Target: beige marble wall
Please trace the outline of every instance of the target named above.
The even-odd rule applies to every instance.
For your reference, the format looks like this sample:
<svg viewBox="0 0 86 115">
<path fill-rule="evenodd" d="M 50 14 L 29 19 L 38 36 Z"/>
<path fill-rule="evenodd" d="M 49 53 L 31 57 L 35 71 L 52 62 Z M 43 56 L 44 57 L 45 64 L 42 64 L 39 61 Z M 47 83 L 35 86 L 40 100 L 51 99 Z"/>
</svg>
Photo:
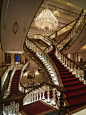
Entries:
<svg viewBox="0 0 86 115">
<path fill-rule="evenodd" d="M 20 56 L 21 60 L 21 63 L 24 64 L 25 62 L 25 58 L 21 53 L 21 58 Z"/>
<path fill-rule="evenodd" d="M 0 65 L 3 61 L 5 64 L 5 58 L 4 53 L 0 47 Z"/>
</svg>

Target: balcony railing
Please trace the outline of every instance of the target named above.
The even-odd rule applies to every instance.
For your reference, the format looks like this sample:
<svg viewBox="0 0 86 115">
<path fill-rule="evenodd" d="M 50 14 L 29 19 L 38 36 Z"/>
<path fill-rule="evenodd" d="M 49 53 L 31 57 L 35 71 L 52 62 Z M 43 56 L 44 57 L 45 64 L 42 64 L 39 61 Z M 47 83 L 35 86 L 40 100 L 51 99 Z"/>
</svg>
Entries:
<svg viewBox="0 0 86 115">
<path fill-rule="evenodd" d="M 85 26 L 86 22 L 86 10 L 82 10 L 82 11 L 79 17 L 71 30 L 65 38 L 61 41 L 59 42 L 61 43 L 57 44 L 57 47 L 61 49 L 60 50 L 66 51 L 72 44 L 73 42 L 74 44 L 74 42 L 78 37 L 82 31 Z"/>
<path fill-rule="evenodd" d="M 27 105 L 28 104 L 33 103 L 39 100 L 44 101 L 44 102 L 53 106 L 59 110 L 59 114 L 64 113 L 65 109 L 65 105 L 63 93 L 66 91 L 63 87 L 59 87 L 59 86 L 52 83 L 44 82 L 43 83 L 39 83 L 35 84 L 34 85 L 31 89 L 31 87 L 22 87 L 25 88 L 25 97 L 23 99 L 23 105 Z M 61 114 L 63 115 L 65 114 Z"/>
<path fill-rule="evenodd" d="M 52 44 L 51 38 L 50 40 L 47 36 L 44 36 L 40 34 L 36 34 L 28 33 L 27 36 L 27 38 L 38 39 L 40 39 L 41 40 L 49 46 Z"/>
</svg>

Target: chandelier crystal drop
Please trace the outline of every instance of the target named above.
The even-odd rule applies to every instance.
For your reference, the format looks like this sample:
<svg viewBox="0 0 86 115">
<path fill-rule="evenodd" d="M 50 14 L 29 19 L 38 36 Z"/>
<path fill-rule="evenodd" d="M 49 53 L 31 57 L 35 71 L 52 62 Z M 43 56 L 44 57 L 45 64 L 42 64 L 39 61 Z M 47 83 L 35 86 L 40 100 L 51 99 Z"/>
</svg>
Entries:
<svg viewBox="0 0 86 115">
<path fill-rule="evenodd" d="M 56 29 L 58 25 L 58 20 L 57 19 L 52 12 L 48 9 L 44 9 L 37 17 L 35 20 L 35 24 L 37 28 L 45 31 L 52 31 Z"/>
</svg>

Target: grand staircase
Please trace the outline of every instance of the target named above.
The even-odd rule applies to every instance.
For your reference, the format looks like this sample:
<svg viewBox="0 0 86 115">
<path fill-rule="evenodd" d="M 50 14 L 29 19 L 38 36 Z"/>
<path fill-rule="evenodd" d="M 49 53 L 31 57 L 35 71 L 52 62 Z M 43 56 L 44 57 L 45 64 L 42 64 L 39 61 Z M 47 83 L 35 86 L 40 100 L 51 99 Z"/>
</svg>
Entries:
<svg viewBox="0 0 86 115">
<path fill-rule="evenodd" d="M 84 69 L 75 65 L 71 65 L 73 64 L 72 62 L 68 63 L 67 62 L 66 58 L 64 58 L 66 56 L 64 56 L 60 54 L 60 61 L 54 54 L 54 48 L 49 54 L 48 51 L 43 51 L 38 45 L 28 38 L 27 38 L 24 44 L 24 50 L 28 57 L 29 57 L 38 64 L 42 71 L 42 75 L 47 79 L 45 80 L 54 85 L 51 86 L 57 89 L 56 94 L 54 91 L 56 90 L 53 90 L 53 92 L 52 94 L 54 98 L 53 99 L 54 105 L 55 103 L 55 99 L 56 99 L 56 103 L 58 105 L 59 115 L 65 115 L 66 113 L 71 114 L 82 109 L 86 107 L 86 85 L 82 82 L 85 80 L 83 74 L 83 72 L 81 73 Z M 18 108 L 17 111 L 18 114 L 20 108 L 21 113 L 22 112 L 25 112 L 25 114 L 34 114 L 32 115 L 39 114 L 44 111 L 39 111 L 34 106 L 35 104 L 38 109 L 40 104 L 41 109 L 44 105 L 44 110 L 47 108 L 49 108 L 46 110 L 50 110 L 52 108 L 48 106 L 46 106 L 40 102 L 39 99 L 35 101 L 32 104 L 33 100 L 30 104 L 24 105 L 23 106 L 24 102 L 25 96 L 31 97 L 31 95 L 32 95 L 36 95 L 34 94 L 33 93 L 31 89 L 31 94 L 30 93 L 30 92 L 25 93 L 26 87 L 23 87 L 24 90 L 23 91 L 24 94 L 21 100 L 17 105 Z M 67 42 L 66 43 L 67 48 L 64 48 L 64 45 L 63 47 L 64 49 L 62 50 L 66 51 L 72 44 L 71 44 L 68 46 L 67 46 L 70 41 L 72 40 L 76 40 L 77 39 L 74 39 L 78 37 L 84 28 L 85 26 L 86 20 L 85 22 L 86 15 L 85 17 L 85 12 L 84 9 L 81 13 L 79 18 L 74 25 L 73 29 L 71 31 L 66 37 Z M 16 70 L 12 80 L 11 85 L 10 93 L 8 97 L 9 98 L 16 94 L 20 92 L 18 88 L 19 86 L 19 81 L 21 73 L 21 70 Z M 52 96 L 49 96 L 50 92 L 48 86 L 48 93 L 45 92 L 45 97 L 47 96 L 49 103 Z M 11 113 L 15 112 L 15 109 L 14 110 L 13 107 L 15 108 L 15 104 L 16 106 L 15 102 L 12 102 L 11 105 L 11 109 L 12 109 Z M 81 25 L 81 29 L 78 31 L 77 32 L 76 37 L 74 33 Z M 67 65 L 68 67 L 70 63 L 71 69 L 71 71 L 68 70 Z M 80 20 L 80 24 L 78 26 L 77 24 Z M 35 114 L 33 110 L 33 106 L 36 113 Z M 77 74 L 77 76 L 75 76 L 76 75 L 71 72 L 73 72 Z M 31 99 L 29 102 L 34 99 L 29 98 L 27 99 Z M 80 71 L 77 73 L 76 70 Z M 81 19 L 83 20 L 82 22 L 81 24 Z M 5 108 L 5 111 L 9 111 L 7 110 Z M 74 35 L 75 36 L 70 36 L 70 35 Z M 52 84 L 48 84 L 46 85 L 50 85 Z M 41 92 L 40 95 L 42 94 L 43 97 L 43 95 Z M 30 112 L 30 108 L 31 106 L 31 110 Z M 36 90 L 34 89 L 33 89 L 34 91 Z M 12 97 L 11 101 L 13 99 Z M 58 55 L 59 57 L 59 52 Z M 66 93 L 65 91 L 66 88 Z M 54 97 L 56 96 L 57 98 Z M 62 57 L 63 59 L 62 61 Z M 63 64 L 64 62 L 64 66 Z M 37 86 L 36 88 L 38 88 Z M 37 99 L 37 97 L 35 98 Z M 1 101 L 0 103 L 2 103 Z M 32 111 L 33 113 L 31 113 Z M 73 39 L 70 39 L 71 38 Z M 73 44 L 73 41 L 72 42 Z M 65 62 L 64 60 L 65 59 Z M 41 99 L 41 96 L 40 97 Z M 55 109 L 54 110 L 55 112 Z"/>
<path fill-rule="evenodd" d="M 75 112 L 79 110 L 81 110 L 81 108 L 85 108 L 86 106 L 86 85 L 82 83 L 84 82 L 80 81 L 79 80 L 79 79 L 74 76 L 76 75 L 74 75 L 70 72 L 69 71 L 66 67 L 65 68 L 63 64 L 62 66 L 62 63 L 58 60 L 54 54 L 49 54 L 49 55 L 54 62 L 59 71 L 61 77 L 64 87 L 66 90 L 66 92 L 64 93 L 65 101 L 66 105 L 67 103 L 68 109 L 70 113 Z"/>
</svg>

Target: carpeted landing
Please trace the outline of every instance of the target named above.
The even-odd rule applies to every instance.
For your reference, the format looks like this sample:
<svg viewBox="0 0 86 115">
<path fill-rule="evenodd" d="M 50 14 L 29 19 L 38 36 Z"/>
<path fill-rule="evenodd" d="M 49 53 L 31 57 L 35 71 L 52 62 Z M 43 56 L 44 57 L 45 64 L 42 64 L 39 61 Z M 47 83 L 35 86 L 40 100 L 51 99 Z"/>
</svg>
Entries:
<svg viewBox="0 0 86 115">
<path fill-rule="evenodd" d="M 67 68 L 63 66 L 60 62 L 55 56 L 54 54 L 49 54 L 49 55 L 54 62 L 56 66 L 59 71 L 63 84 L 65 89 L 66 89 L 66 93 L 64 94 L 65 96 L 65 101 L 68 107 L 68 111 L 71 113 L 77 112 L 78 111 L 86 107 L 86 85 L 84 85 L 82 81 L 78 81 L 80 80 L 73 75 L 72 74 L 72 73 L 68 71 L 70 70 L 65 69 Z"/>
<path fill-rule="evenodd" d="M 22 109 L 21 113 L 24 115 L 59 115 L 55 113 L 59 112 L 57 111 L 56 110 L 56 109 L 49 105 L 41 101 L 36 101 L 36 102 L 26 105 L 23 106 Z M 54 113 L 56 114 L 51 114 Z"/>
</svg>

